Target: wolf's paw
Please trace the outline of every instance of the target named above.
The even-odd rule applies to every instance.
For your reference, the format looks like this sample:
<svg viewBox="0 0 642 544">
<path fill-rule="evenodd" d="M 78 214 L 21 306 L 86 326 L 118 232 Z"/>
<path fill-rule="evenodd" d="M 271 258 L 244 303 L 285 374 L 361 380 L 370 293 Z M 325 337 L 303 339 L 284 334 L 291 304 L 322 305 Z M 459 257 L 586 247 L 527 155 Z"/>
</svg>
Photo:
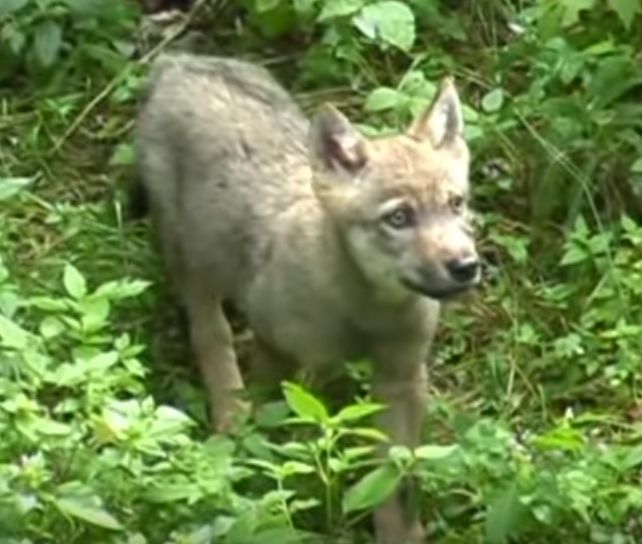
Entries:
<svg viewBox="0 0 642 544">
<path fill-rule="evenodd" d="M 230 435 L 236 435 L 246 424 L 249 419 L 252 412 L 252 406 L 250 402 L 241 399 L 235 398 L 227 404 L 224 410 L 215 410 L 211 415 L 211 419 L 214 423 L 214 429 L 216 433 Z"/>
</svg>

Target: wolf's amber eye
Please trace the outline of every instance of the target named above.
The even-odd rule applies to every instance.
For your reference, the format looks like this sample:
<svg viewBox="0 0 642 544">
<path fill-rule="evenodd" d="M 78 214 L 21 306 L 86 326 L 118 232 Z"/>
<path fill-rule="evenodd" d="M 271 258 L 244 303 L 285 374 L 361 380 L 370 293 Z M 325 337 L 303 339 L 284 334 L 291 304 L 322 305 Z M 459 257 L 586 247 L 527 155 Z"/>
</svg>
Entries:
<svg viewBox="0 0 642 544">
<path fill-rule="evenodd" d="M 407 205 L 403 205 L 383 216 L 383 220 L 387 225 L 396 229 L 400 229 L 409 228 L 415 225 L 416 221 L 416 217 L 414 209 Z"/>
<path fill-rule="evenodd" d="M 462 212 L 465 206 L 466 202 L 464 197 L 457 195 L 450 197 L 449 204 L 452 210 L 456 213 Z"/>
</svg>

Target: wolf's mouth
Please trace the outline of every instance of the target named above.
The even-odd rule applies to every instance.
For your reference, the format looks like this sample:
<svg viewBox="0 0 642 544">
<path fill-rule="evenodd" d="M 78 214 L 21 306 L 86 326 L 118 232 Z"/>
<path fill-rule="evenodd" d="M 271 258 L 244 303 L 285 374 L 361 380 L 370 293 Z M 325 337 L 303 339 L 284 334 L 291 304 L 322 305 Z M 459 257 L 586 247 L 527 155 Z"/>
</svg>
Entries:
<svg viewBox="0 0 642 544">
<path fill-rule="evenodd" d="M 431 298 L 438 300 L 445 300 L 450 299 L 467 291 L 477 285 L 477 282 L 473 282 L 465 284 L 455 285 L 449 288 L 435 289 L 422 285 L 406 278 L 402 278 L 403 285 L 410 290 Z"/>
</svg>

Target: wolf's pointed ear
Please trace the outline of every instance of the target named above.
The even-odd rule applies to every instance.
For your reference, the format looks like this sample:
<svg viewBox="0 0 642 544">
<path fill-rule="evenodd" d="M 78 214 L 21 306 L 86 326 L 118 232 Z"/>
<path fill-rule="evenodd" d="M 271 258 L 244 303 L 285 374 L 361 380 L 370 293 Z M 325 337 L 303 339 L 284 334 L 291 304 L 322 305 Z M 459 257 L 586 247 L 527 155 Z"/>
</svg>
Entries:
<svg viewBox="0 0 642 544">
<path fill-rule="evenodd" d="M 324 168 L 341 173 L 354 174 L 364 166 L 367 161 L 366 143 L 364 137 L 351 124 L 347 118 L 332 105 L 326 104 L 320 110 L 313 119 L 310 131 L 311 152 L 314 163 Z"/>
<path fill-rule="evenodd" d="M 429 107 L 411 126 L 408 131 L 409 135 L 420 140 L 429 139 L 433 146 L 437 148 L 450 145 L 458 137 L 463 135 L 464 125 L 461 104 L 452 78 L 445 78 L 442 82 L 436 98 Z"/>
</svg>

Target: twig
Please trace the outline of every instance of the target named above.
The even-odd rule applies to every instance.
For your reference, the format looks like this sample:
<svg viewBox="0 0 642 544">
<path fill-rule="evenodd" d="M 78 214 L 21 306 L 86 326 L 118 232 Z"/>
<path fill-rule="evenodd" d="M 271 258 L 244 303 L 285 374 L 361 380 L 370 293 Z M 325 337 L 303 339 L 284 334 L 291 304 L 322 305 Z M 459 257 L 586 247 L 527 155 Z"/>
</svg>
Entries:
<svg viewBox="0 0 642 544">
<path fill-rule="evenodd" d="M 85 120 L 88 116 L 101 102 L 107 98 L 130 72 L 132 66 L 128 65 L 117 74 L 108 83 L 85 107 L 74 120 L 64 133 L 56 142 L 50 152 L 53 155 L 58 152 L 69 138 Z M 183 33 L 193 21 L 195 16 L 200 9 L 205 4 L 206 0 L 196 0 L 180 25 L 174 31 L 170 33 L 160 42 L 138 60 L 138 64 L 143 65 L 148 63 L 170 43 Z"/>
</svg>

